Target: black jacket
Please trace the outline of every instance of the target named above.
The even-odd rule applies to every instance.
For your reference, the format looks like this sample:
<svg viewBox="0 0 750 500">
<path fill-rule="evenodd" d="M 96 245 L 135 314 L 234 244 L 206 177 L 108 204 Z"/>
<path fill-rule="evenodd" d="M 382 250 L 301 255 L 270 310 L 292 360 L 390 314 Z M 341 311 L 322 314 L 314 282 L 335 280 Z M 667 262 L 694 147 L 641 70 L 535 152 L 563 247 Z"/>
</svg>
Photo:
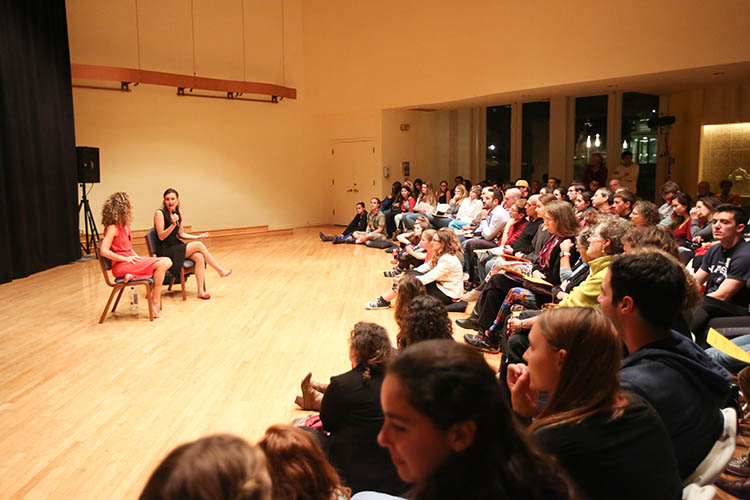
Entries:
<svg viewBox="0 0 750 500">
<path fill-rule="evenodd" d="M 680 475 L 683 479 L 690 475 L 707 454 L 723 431 L 723 417 L 719 410 L 728 405 L 730 390 L 730 374 L 711 359 L 696 343 L 673 330 L 668 337 L 644 346 L 624 359 L 620 371 L 621 386 L 635 392 L 648 401 L 659 414 L 671 438 L 679 465 Z"/>
<path fill-rule="evenodd" d="M 364 367 L 360 365 L 347 372 L 332 378 L 322 400 L 320 415 L 323 428 L 331 434 L 324 442 L 324 450 L 329 460 L 339 473 L 346 485 L 352 489 L 352 494 L 359 491 L 370 490 L 396 495 L 403 493 L 407 487 L 400 479 L 387 450 L 378 445 L 377 436 L 383 424 L 384 418 L 380 403 L 380 391 L 384 376 L 382 371 L 373 374 L 369 380 L 363 380 Z"/>
</svg>

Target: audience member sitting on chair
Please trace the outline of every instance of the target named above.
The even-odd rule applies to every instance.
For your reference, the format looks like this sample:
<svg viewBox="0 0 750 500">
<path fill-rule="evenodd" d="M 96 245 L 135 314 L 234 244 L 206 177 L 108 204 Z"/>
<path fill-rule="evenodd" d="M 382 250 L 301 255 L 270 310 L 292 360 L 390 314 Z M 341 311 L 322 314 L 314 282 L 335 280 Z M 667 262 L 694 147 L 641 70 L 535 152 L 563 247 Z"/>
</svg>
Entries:
<svg viewBox="0 0 750 500">
<path fill-rule="evenodd" d="M 230 275 L 233 270 L 222 268 L 203 243 L 199 241 L 192 241 L 186 244 L 180 239 L 196 240 L 207 237 L 210 233 L 203 233 L 196 235 L 185 232 L 183 225 L 183 215 L 180 209 L 177 190 L 170 188 L 163 193 L 163 207 L 154 213 L 154 225 L 158 239 L 161 243 L 155 250 L 158 257 L 170 257 L 172 264 L 169 272 L 174 276 L 179 278 L 185 259 L 189 258 L 195 262 L 194 272 L 196 277 L 199 299 L 210 299 L 210 294 L 206 293 L 205 280 L 205 263 L 212 267 L 222 278 Z"/>
<path fill-rule="evenodd" d="M 102 207 L 102 223 L 105 228 L 99 251 L 100 255 L 112 261 L 112 273 L 115 278 L 121 278 L 126 282 L 135 279 L 153 277 L 154 282 L 152 292 L 153 296 L 148 298 L 154 317 L 160 317 L 161 301 L 161 290 L 166 271 L 171 267 L 172 261 L 167 257 L 141 257 L 133 251 L 130 223 L 132 219 L 132 204 L 126 192 L 116 192 L 108 197 Z"/>
<path fill-rule="evenodd" d="M 342 485 L 339 475 L 327 460 L 317 441 L 313 435 L 301 429 L 287 425 L 273 425 L 267 429 L 265 435 L 258 444 L 265 454 L 272 483 L 273 500 L 296 500 L 300 499 L 323 500 L 344 500 L 350 497 L 350 489 Z"/>
<path fill-rule="evenodd" d="M 184 444 L 174 449 L 155 469 L 140 495 L 138 500 L 271 500 L 271 481 L 263 452 L 256 446 L 251 445 L 241 438 L 226 434 L 206 437 L 190 443 Z"/>
<path fill-rule="evenodd" d="M 611 263 L 598 300 L 602 310 L 614 323 L 630 354 L 623 361 L 620 373 L 621 387 L 634 391 L 649 402 L 659 414 L 671 438 L 679 466 L 680 478 L 687 478 L 708 453 L 723 431 L 724 425 L 721 409 L 729 404 L 729 373 L 720 367 L 696 344 L 684 336 L 670 329 L 688 297 L 688 289 L 685 270 L 676 259 L 661 251 L 650 249 L 634 254 L 618 256 Z"/>
<path fill-rule="evenodd" d="M 354 493 L 364 490 L 376 490 L 392 494 L 402 494 L 407 486 L 400 480 L 387 452 L 377 445 L 377 435 L 383 423 L 383 415 L 380 403 L 380 389 L 383 381 L 385 366 L 390 360 L 394 352 L 387 333 L 383 327 L 372 323 L 358 322 L 350 333 L 349 353 L 352 369 L 345 373 L 332 377 L 327 385 L 312 382 L 308 373 L 303 384 L 303 409 L 313 409 L 304 404 L 310 399 L 317 399 L 322 390 L 322 400 L 319 407 L 323 432 L 312 429 L 328 459 L 340 474 L 342 480 Z"/>
<path fill-rule="evenodd" d="M 659 224 L 661 220 L 661 217 L 659 213 L 658 208 L 654 203 L 644 200 L 640 200 L 634 203 L 630 216 L 630 219 L 634 226 L 642 227 L 651 226 L 655 226 Z"/>
<path fill-rule="evenodd" d="M 475 500 L 506 499 L 550 499 L 563 500 L 578 497 L 573 485 L 558 465 L 536 447 L 517 426 L 507 403 L 507 399 L 494 374 L 481 355 L 465 346 L 449 340 L 430 340 L 411 345 L 388 365 L 381 393 L 381 401 L 386 420 L 377 440 L 388 450 L 401 478 L 415 485 L 408 497 L 413 500 L 452 499 Z"/>
<path fill-rule="evenodd" d="M 335 244 L 345 243 L 345 240 L 352 236 L 355 231 L 366 232 L 367 228 L 367 215 L 364 202 L 361 201 L 356 204 L 356 214 L 352 220 L 341 234 L 334 236 L 328 236 L 321 232 L 319 234 L 320 239 L 325 242 L 332 242 Z"/>
<path fill-rule="evenodd" d="M 636 499 L 673 500 L 682 498 L 682 488 L 676 461 L 669 437 L 658 415 L 651 406 L 637 395 L 621 390 L 618 379 L 618 371 L 622 357 L 622 344 L 611 322 L 597 309 L 573 307 L 545 312 L 539 316 L 529 335 L 530 344 L 523 357 L 528 364 L 513 364 L 508 367 L 507 379 L 514 411 L 524 418 L 535 418 L 530 427 L 547 452 L 555 456 L 590 500 Z M 541 392 L 548 393 L 548 397 L 540 412 L 539 396 Z"/>
<path fill-rule="evenodd" d="M 701 268 L 694 274 L 697 283 L 706 285 L 702 303 L 694 310 L 691 329 L 698 343 L 705 346 L 708 324 L 711 318 L 726 316 L 747 316 L 750 302 L 750 290 L 747 285 L 750 278 L 750 245 L 744 239 L 746 216 L 742 208 L 727 204 L 718 205 L 713 217 L 713 237 L 721 243 L 709 248 L 702 261 Z"/>
</svg>

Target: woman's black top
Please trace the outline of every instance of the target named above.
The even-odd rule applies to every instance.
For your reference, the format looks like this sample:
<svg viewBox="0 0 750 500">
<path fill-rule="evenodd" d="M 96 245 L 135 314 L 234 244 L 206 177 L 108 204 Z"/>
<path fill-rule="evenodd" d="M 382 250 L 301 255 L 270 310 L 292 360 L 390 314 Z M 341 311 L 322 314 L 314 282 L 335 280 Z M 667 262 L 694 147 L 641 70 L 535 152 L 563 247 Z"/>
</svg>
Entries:
<svg viewBox="0 0 750 500">
<path fill-rule="evenodd" d="M 167 271 L 179 280 L 180 272 L 184 263 L 186 252 L 186 244 L 178 238 L 178 231 L 181 224 L 181 219 L 177 227 L 171 231 L 169 235 L 163 240 L 158 240 L 158 233 L 157 236 L 157 243 L 156 254 L 160 257 L 169 257 L 172 261 L 172 267 Z M 171 215 L 162 208 L 160 211 L 164 220 L 164 228 L 169 227 L 172 223 Z"/>
<path fill-rule="evenodd" d="M 352 493 L 367 490 L 399 495 L 405 491 L 407 487 L 400 479 L 387 449 L 380 447 L 377 442 L 377 436 L 383 424 L 384 418 L 380 403 L 380 391 L 384 376 L 382 370 L 372 372 L 370 380 L 363 380 L 364 366 L 358 365 L 350 371 L 332 378 L 322 400 L 320 415 L 323 428 L 330 433 L 329 437 L 321 440 L 326 454 L 331 463 L 338 471 L 346 485 L 352 489 Z"/>
<path fill-rule="evenodd" d="M 676 460 L 671 441 L 658 414 L 646 401 L 632 393 L 627 393 L 630 403 L 621 417 L 612 420 L 609 414 L 590 417 L 579 423 L 570 423 L 540 428 L 534 433 L 546 451 L 555 456 L 590 500 L 604 499 L 675 500 L 682 497 L 682 488 Z"/>
</svg>

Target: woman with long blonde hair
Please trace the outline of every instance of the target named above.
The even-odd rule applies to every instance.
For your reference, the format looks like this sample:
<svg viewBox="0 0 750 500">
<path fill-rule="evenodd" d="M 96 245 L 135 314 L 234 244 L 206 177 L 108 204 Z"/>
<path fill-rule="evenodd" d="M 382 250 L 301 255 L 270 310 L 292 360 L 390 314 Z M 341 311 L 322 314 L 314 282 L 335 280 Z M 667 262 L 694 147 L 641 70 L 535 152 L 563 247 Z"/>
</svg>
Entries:
<svg viewBox="0 0 750 500">
<path fill-rule="evenodd" d="M 418 269 L 424 266 L 424 265 L 409 271 L 405 274 L 394 278 L 392 288 L 387 294 L 378 297 L 364 306 L 368 309 L 386 309 L 390 307 L 391 302 L 398 296 L 400 280 L 407 275 L 420 275 Z M 422 249 L 426 251 L 425 263 L 429 263 L 432 259 L 434 254 L 433 241 L 437 239 L 437 231 L 432 229 L 428 229 L 422 232 L 421 239 L 419 245 Z"/>
<path fill-rule="evenodd" d="M 542 313 L 529 334 L 530 345 L 523 357 L 529 365 L 517 364 L 508 366 L 507 379 L 514 411 L 520 416 L 536 418 L 530 427 L 547 452 L 555 455 L 589 499 L 678 499 L 682 497 L 677 463 L 669 437 L 656 411 L 636 394 L 620 389 L 618 373 L 622 357 L 622 343 L 612 323 L 599 311 L 593 308 L 561 308 Z M 550 394 L 546 403 L 539 411 L 538 398 L 541 391 Z M 626 479 L 636 477 L 638 481 Z"/>
<path fill-rule="evenodd" d="M 132 219 L 133 204 L 126 192 L 116 192 L 109 196 L 102 207 L 102 223 L 105 227 L 104 234 L 99 251 L 102 256 L 112 261 L 112 274 L 117 278 L 122 278 L 125 283 L 133 279 L 153 277 L 152 297 L 148 298 L 154 317 L 160 317 L 161 301 L 161 289 L 165 273 L 172 263 L 168 257 L 141 257 L 133 251 L 130 223 Z"/>
<path fill-rule="evenodd" d="M 425 216 L 429 218 L 434 214 L 437 206 L 437 198 L 433 189 L 433 185 L 429 182 L 422 183 L 422 185 L 412 213 L 406 215 L 403 220 L 407 229 L 413 229 L 416 219 L 421 215 Z"/>
</svg>

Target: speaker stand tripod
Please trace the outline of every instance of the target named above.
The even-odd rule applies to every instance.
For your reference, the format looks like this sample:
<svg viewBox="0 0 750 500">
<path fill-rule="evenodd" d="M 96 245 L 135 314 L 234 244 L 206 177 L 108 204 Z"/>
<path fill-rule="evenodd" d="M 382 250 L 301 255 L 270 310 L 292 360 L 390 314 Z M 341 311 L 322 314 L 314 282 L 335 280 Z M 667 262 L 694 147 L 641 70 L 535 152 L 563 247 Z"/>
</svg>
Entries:
<svg viewBox="0 0 750 500">
<path fill-rule="evenodd" d="M 82 198 L 79 204 L 78 211 L 80 217 L 81 210 L 83 207 L 84 215 L 85 237 L 86 235 L 85 247 L 83 242 L 80 243 L 82 252 L 90 255 L 93 244 L 98 244 L 99 239 L 99 235 L 86 193 L 85 183 L 81 183 Z"/>
</svg>

